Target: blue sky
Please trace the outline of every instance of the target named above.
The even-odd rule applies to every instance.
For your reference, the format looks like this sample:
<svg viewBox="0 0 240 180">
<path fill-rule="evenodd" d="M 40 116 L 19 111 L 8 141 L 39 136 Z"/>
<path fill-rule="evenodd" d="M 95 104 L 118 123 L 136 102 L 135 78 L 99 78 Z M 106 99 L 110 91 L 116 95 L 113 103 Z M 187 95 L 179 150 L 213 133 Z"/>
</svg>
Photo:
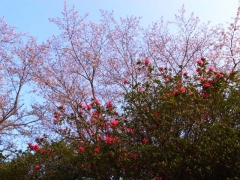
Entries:
<svg viewBox="0 0 240 180">
<path fill-rule="evenodd" d="M 211 24 L 214 25 L 231 21 L 231 17 L 235 17 L 238 6 L 238 0 L 67 0 L 68 4 L 71 8 L 73 4 L 81 17 L 86 13 L 90 13 L 89 19 L 96 22 L 100 19 L 99 9 L 110 11 L 114 10 L 115 18 L 124 17 L 128 15 L 138 16 L 142 17 L 141 23 L 144 27 L 152 23 L 150 22 L 157 21 L 162 15 L 165 20 L 173 20 L 174 16 L 184 3 L 186 11 L 189 14 L 193 12 L 200 18 L 201 22 L 211 21 Z M 31 35 L 38 37 L 38 41 L 43 41 L 53 34 L 57 32 L 57 27 L 49 22 L 47 18 L 51 18 L 60 16 L 63 9 L 63 4 L 64 0 L 0 0 L 0 17 L 4 16 L 7 23 L 13 26 L 18 27 L 18 31 L 27 32 Z"/>
</svg>

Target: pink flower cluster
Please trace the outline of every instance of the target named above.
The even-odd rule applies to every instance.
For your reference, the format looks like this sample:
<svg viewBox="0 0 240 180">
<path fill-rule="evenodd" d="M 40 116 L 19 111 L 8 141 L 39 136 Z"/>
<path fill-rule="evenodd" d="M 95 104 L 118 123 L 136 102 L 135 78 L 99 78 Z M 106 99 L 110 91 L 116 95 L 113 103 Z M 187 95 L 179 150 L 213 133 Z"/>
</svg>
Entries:
<svg viewBox="0 0 240 180">
<path fill-rule="evenodd" d="M 39 145 L 38 144 L 34 144 L 34 146 L 32 143 L 28 143 L 28 145 L 30 149 L 30 150 L 37 151 L 39 149 Z"/>
<path fill-rule="evenodd" d="M 117 137 L 111 137 L 107 135 L 106 137 L 106 141 L 109 145 L 110 144 L 114 143 L 117 139 Z"/>
<path fill-rule="evenodd" d="M 85 109 L 89 110 L 93 107 L 91 106 L 93 105 L 89 104 L 82 107 Z"/>
<path fill-rule="evenodd" d="M 174 95 L 176 95 L 180 93 L 184 93 L 186 89 L 185 87 L 181 87 L 180 89 L 175 89 L 173 92 Z"/>
</svg>

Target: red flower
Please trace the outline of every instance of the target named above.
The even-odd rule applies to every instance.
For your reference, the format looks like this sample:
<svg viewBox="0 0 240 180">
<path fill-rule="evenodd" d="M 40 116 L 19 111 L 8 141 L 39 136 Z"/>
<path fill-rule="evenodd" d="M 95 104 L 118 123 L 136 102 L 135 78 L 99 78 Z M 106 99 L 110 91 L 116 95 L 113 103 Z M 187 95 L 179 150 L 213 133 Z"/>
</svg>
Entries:
<svg viewBox="0 0 240 180">
<path fill-rule="evenodd" d="M 108 143 L 112 143 L 113 142 L 113 138 L 112 138 L 108 136 L 106 136 L 106 142 Z"/>
<path fill-rule="evenodd" d="M 99 100 L 95 99 L 94 98 L 93 103 L 100 104 Z"/>
<path fill-rule="evenodd" d="M 151 64 L 150 63 L 149 59 L 145 59 L 144 61 L 145 65 Z"/>
<path fill-rule="evenodd" d="M 110 144 L 115 142 L 117 138 L 115 137 L 109 137 L 107 134 L 106 138 L 106 142 Z"/>
<path fill-rule="evenodd" d="M 204 78 L 201 77 L 201 78 L 198 79 L 203 83 L 204 82 Z"/>
<path fill-rule="evenodd" d="M 35 168 L 36 170 L 37 168 L 37 170 L 41 168 L 41 166 L 40 165 L 36 165 Z"/>
<path fill-rule="evenodd" d="M 145 138 L 142 140 L 143 143 L 147 143 L 149 140 Z"/>
<path fill-rule="evenodd" d="M 214 68 L 213 67 L 209 67 L 209 71 L 214 71 Z"/>
<path fill-rule="evenodd" d="M 216 76 L 220 78 L 224 77 L 223 76 L 223 74 L 219 73 L 217 73 Z"/>
<path fill-rule="evenodd" d="M 32 143 L 28 143 L 28 145 L 31 151 L 32 150 L 37 151 L 39 147 L 38 144 L 32 145 Z"/>
<path fill-rule="evenodd" d="M 204 86 L 206 88 L 210 87 L 212 85 L 209 83 L 205 83 Z"/>
<path fill-rule="evenodd" d="M 181 93 L 185 92 L 185 88 L 183 87 L 180 88 Z"/>
<path fill-rule="evenodd" d="M 177 82 L 177 86 L 180 86 L 178 87 L 182 86 L 182 83 L 181 82 Z"/>
<path fill-rule="evenodd" d="M 86 109 L 90 110 L 92 107 L 90 104 L 88 105 L 83 106 L 84 109 Z"/>
<path fill-rule="evenodd" d="M 143 91 L 143 88 L 141 87 L 140 86 L 139 91 Z"/>
<path fill-rule="evenodd" d="M 77 152 L 84 152 L 85 148 L 81 146 L 81 148 L 80 146 L 77 150 Z"/>
<path fill-rule="evenodd" d="M 159 71 L 163 71 L 163 67 L 159 67 Z"/>
<path fill-rule="evenodd" d="M 113 105 L 111 101 L 109 101 L 106 103 L 106 107 L 110 110 L 114 109 L 113 108 Z"/>
<path fill-rule="evenodd" d="M 100 151 L 100 147 L 96 147 L 95 150 L 96 154 L 97 153 Z"/>
<path fill-rule="evenodd" d="M 127 78 L 126 80 L 125 78 L 123 81 L 124 84 L 127 84 L 128 82 Z"/>
<path fill-rule="evenodd" d="M 185 76 L 188 75 L 188 72 L 183 72 L 183 76 L 184 74 Z"/>
<path fill-rule="evenodd" d="M 110 126 L 113 127 L 117 125 L 118 125 L 119 122 L 117 120 L 113 120 L 110 122 Z"/>
<path fill-rule="evenodd" d="M 178 93 L 178 90 L 174 90 L 173 93 L 175 95 L 179 94 Z"/>
<path fill-rule="evenodd" d="M 203 62 L 200 58 L 199 60 L 197 60 L 198 65 L 199 64 L 203 64 Z"/>
<path fill-rule="evenodd" d="M 131 128 L 126 128 L 126 131 L 130 133 L 134 133 L 134 130 Z"/>
</svg>

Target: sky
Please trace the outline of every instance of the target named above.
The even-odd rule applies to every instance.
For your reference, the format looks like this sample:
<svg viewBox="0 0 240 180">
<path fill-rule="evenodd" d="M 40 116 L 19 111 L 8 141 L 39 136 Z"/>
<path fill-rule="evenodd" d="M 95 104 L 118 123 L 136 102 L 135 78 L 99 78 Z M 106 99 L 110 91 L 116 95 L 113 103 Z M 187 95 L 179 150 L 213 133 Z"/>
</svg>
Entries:
<svg viewBox="0 0 240 180">
<path fill-rule="evenodd" d="M 206 22 L 211 21 L 211 25 L 215 25 L 221 23 L 231 22 L 231 17 L 235 17 L 238 6 L 238 0 L 67 0 L 68 6 L 71 7 L 74 5 L 76 10 L 78 10 L 80 17 L 87 13 L 90 13 L 89 19 L 94 22 L 97 22 L 100 18 L 100 14 L 99 9 L 110 11 L 114 11 L 114 14 L 117 20 L 121 17 L 131 16 L 142 17 L 141 25 L 146 27 L 152 23 L 158 20 L 163 16 L 164 20 L 169 21 L 174 20 L 174 16 L 184 3 L 187 14 L 194 12 L 195 16 L 198 16 L 202 22 Z M 0 17 L 4 17 L 7 23 L 18 28 L 17 32 L 27 32 L 31 35 L 37 37 L 38 41 L 44 41 L 53 34 L 58 32 L 57 26 L 49 22 L 48 18 L 60 17 L 63 9 L 64 0 L 0 0 Z"/>
</svg>

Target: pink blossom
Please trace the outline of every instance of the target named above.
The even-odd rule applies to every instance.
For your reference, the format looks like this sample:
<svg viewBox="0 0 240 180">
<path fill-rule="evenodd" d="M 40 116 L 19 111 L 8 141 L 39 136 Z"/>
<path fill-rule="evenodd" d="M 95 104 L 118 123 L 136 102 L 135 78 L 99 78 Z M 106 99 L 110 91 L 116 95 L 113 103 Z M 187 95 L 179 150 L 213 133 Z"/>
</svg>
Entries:
<svg viewBox="0 0 240 180">
<path fill-rule="evenodd" d="M 58 119 L 56 118 L 53 119 L 55 125 L 56 124 L 58 123 Z"/>
<path fill-rule="evenodd" d="M 186 72 L 183 72 L 183 75 L 186 75 L 184 76 L 188 75 L 188 72 L 184 71 Z"/>
<path fill-rule="evenodd" d="M 113 138 L 112 138 L 108 136 L 106 136 L 106 142 L 110 144 L 111 143 L 113 143 Z"/>
<path fill-rule="evenodd" d="M 93 102 L 97 104 L 100 104 L 100 101 L 96 99 L 94 99 Z"/>
<path fill-rule="evenodd" d="M 46 150 L 45 149 L 41 149 L 40 152 L 40 153 L 44 153 Z"/>
<path fill-rule="evenodd" d="M 178 93 L 178 90 L 174 90 L 173 93 L 175 95 L 179 94 Z"/>
<path fill-rule="evenodd" d="M 143 143 L 147 143 L 149 140 L 145 138 L 141 141 L 143 141 Z"/>
<path fill-rule="evenodd" d="M 41 166 L 40 165 L 36 165 L 35 168 L 36 170 L 37 168 L 37 170 L 41 168 Z"/>
<path fill-rule="evenodd" d="M 94 111 L 93 110 L 92 115 L 98 118 L 100 117 L 100 114 L 98 112 Z"/>
<path fill-rule="evenodd" d="M 99 140 L 103 140 L 105 139 L 101 136 L 99 136 L 98 138 Z"/>
<path fill-rule="evenodd" d="M 216 76 L 220 78 L 224 77 L 223 76 L 223 74 L 219 73 L 217 73 Z"/>
<path fill-rule="evenodd" d="M 206 93 L 202 93 L 202 97 L 205 98 L 207 97 L 207 94 Z"/>
<path fill-rule="evenodd" d="M 112 108 L 112 106 L 113 106 L 111 101 L 108 101 L 106 104 L 107 109 L 108 108 Z"/>
<path fill-rule="evenodd" d="M 96 147 L 94 151 L 97 153 L 100 151 L 100 147 Z"/>
<path fill-rule="evenodd" d="M 31 151 L 32 150 L 37 151 L 39 147 L 38 144 L 32 145 L 32 143 L 28 143 L 28 145 Z"/>
<path fill-rule="evenodd" d="M 81 148 L 80 146 L 77 150 L 77 152 L 84 152 L 85 148 L 81 146 Z"/>
<path fill-rule="evenodd" d="M 205 59 L 205 57 L 203 56 L 199 57 L 202 59 Z"/>
<path fill-rule="evenodd" d="M 204 86 L 206 88 L 210 87 L 212 85 L 209 83 L 205 83 Z"/>
<path fill-rule="evenodd" d="M 124 84 L 127 84 L 128 82 L 127 78 L 126 80 L 125 78 L 123 81 Z"/>
<path fill-rule="evenodd" d="M 185 88 L 183 87 L 181 87 L 180 90 L 181 93 L 185 92 Z"/>
<path fill-rule="evenodd" d="M 198 79 L 203 83 L 204 82 L 204 78 L 202 77 Z"/>
<path fill-rule="evenodd" d="M 92 105 L 88 104 L 90 105 L 86 105 L 82 107 L 85 109 L 89 109 L 88 110 L 92 108 Z"/>
<path fill-rule="evenodd" d="M 209 71 L 214 71 L 214 68 L 213 67 L 209 67 Z"/>
<path fill-rule="evenodd" d="M 139 91 L 143 91 L 143 88 L 141 87 L 140 86 Z"/>
<path fill-rule="evenodd" d="M 117 138 L 115 137 L 109 137 L 107 134 L 106 138 L 106 142 L 110 144 L 115 142 Z"/>
<path fill-rule="evenodd" d="M 126 128 L 126 131 L 130 133 L 134 133 L 134 130 L 131 128 Z"/>
<path fill-rule="evenodd" d="M 117 120 L 113 120 L 110 122 L 110 126 L 113 127 L 117 125 L 118 125 L 119 122 Z"/>
<path fill-rule="evenodd" d="M 144 61 L 145 65 L 151 64 L 150 63 L 149 59 L 145 59 Z"/>
<path fill-rule="evenodd" d="M 91 109 L 92 107 L 93 106 L 89 104 L 88 106 L 87 104 L 87 109 Z"/>
<path fill-rule="evenodd" d="M 163 67 L 159 67 L 159 71 L 163 71 Z"/>
<path fill-rule="evenodd" d="M 198 64 L 203 64 L 203 61 L 200 59 L 196 61 Z"/>
<path fill-rule="evenodd" d="M 200 70 L 201 69 L 197 67 L 196 70 L 196 72 L 199 72 Z"/>
<path fill-rule="evenodd" d="M 177 82 L 177 86 L 182 86 L 182 83 L 181 82 Z"/>
</svg>

